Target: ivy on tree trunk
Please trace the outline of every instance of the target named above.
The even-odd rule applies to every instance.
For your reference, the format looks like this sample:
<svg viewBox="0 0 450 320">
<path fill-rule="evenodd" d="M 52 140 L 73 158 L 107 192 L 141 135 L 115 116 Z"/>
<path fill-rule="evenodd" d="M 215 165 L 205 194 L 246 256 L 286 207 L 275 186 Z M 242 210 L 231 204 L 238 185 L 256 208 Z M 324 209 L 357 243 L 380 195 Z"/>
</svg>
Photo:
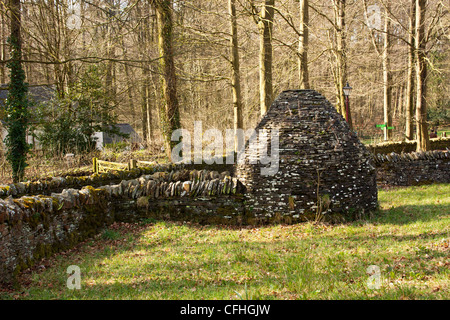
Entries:
<svg viewBox="0 0 450 320">
<path fill-rule="evenodd" d="M 4 142 L 7 148 L 7 159 L 11 165 L 12 169 L 12 177 L 14 182 L 22 181 L 24 175 L 24 171 L 27 166 L 27 154 L 29 150 L 29 145 L 26 140 L 26 136 L 28 121 L 28 105 L 27 94 L 28 88 L 25 82 L 25 73 L 22 67 L 21 60 L 22 55 L 21 52 L 20 21 L 20 1 L 16 0 L 11 0 L 10 4 L 11 16 L 11 35 L 8 40 L 10 47 L 10 61 L 6 64 L 10 71 L 10 79 L 8 95 L 5 105 L 5 114 L 6 112 L 5 122 L 8 133 Z"/>
</svg>

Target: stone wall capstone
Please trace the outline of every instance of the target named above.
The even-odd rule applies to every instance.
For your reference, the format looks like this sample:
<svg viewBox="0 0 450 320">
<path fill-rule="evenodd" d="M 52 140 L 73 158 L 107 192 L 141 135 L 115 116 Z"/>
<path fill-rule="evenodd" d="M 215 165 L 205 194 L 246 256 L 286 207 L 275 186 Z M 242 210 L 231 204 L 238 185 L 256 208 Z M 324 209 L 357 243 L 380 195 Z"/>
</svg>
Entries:
<svg viewBox="0 0 450 320">
<path fill-rule="evenodd" d="M 393 152 L 398 154 L 416 152 L 417 141 L 389 141 L 387 142 L 382 142 L 380 143 L 367 145 L 367 149 L 374 154 L 389 154 Z M 450 137 L 442 137 L 430 139 L 430 146 L 431 150 L 440 150 L 442 151 L 450 149 Z"/>
<path fill-rule="evenodd" d="M 379 187 L 388 186 L 410 186 L 437 183 L 450 183 L 450 153 L 446 151 L 441 151 L 435 150 L 419 153 L 415 152 L 398 154 L 393 152 L 389 154 L 377 154 L 373 156 L 377 172 L 377 183 Z"/>
</svg>

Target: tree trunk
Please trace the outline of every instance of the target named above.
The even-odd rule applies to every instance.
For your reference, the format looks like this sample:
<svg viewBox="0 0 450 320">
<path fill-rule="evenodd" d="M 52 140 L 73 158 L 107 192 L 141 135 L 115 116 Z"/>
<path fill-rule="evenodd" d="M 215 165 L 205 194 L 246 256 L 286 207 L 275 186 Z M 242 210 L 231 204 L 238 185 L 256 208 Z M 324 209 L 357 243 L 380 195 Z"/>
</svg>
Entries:
<svg viewBox="0 0 450 320">
<path fill-rule="evenodd" d="M 415 53 L 414 49 L 415 45 L 414 43 L 415 39 L 415 17 L 416 13 L 415 0 L 411 0 L 411 9 L 410 16 L 409 33 L 408 40 L 409 44 L 408 53 L 408 57 L 406 93 L 405 109 L 406 113 L 405 126 L 405 136 L 407 140 L 414 140 L 414 127 L 413 123 L 414 119 L 414 86 L 415 82 L 414 79 L 415 75 L 414 70 L 414 59 Z"/>
<path fill-rule="evenodd" d="M 384 44 L 382 60 L 383 60 L 383 95 L 384 101 L 383 105 L 384 123 L 386 125 L 384 128 L 384 141 L 392 140 L 392 129 L 388 129 L 392 127 L 392 84 L 390 68 L 390 34 L 389 36 L 390 28 L 390 19 L 388 15 L 388 3 L 385 11 L 384 28 Z"/>
<path fill-rule="evenodd" d="M 350 106 L 349 105 L 347 111 L 346 101 L 343 89 L 347 82 L 347 67 L 346 44 L 345 19 L 345 0 L 335 0 L 334 2 L 336 17 L 336 53 L 337 57 L 336 74 L 337 75 L 336 80 L 337 108 L 338 112 L 342 114 L 346 119 L 351 129 L 353 129 Z"/>
<path fill-rule="evenodd" d="M 239 54 L 238 43 L 237 26 L 236 15 L 235 0 L 228 0 L 228 6 L 230 17 L 230 27 L 231 35 L 230 39 L 231 49 L 232 79 L 231 77 L 232 90 L 232 94 L 234 115 L 234 119 L 233 121 L 235 138 L 234 141 L 234 150 L 237 154 L 240 146 L 238 145 L 239 141 L 237 134 L 237 129 L 243 129 L 242 106 L 241 90 L 240 79 L 240 71 Z"/>
<path fill-rule="evenodd" d="M 310 89 L 308 69 L 308 54 L 309 32 L 308 28 L 309 22 L 309 11 L 308 0 L 299 0 L 300 10 L 300 25 L 299 30 L 300 34 L 299 39 L 299 45 L 298 52 L 299 56 L 298 60 L 299 70 L 299 79 L 300 83 L 299 85 L 300 89 Z"/>
<path fill-rule="evenodd" d="M 147 148 L 153 139 L 153 133 L 151 124 L 152 120 L 152 114 L 150 104 L 150 69 L 144 61 L 141 69 L 142 71 L 141 79 L 142 77 L 141 94 L 141 123 L 143 135 L 143 139 L 144 147 Z M 141 45 L 139 49 L 141 60 L 145 60 L 149 49 L 149 43 L 151 42 L 150 27 L 150 21 L 147 17 L 140 25 L 138 36 L 138 41 Z M 149 2 L 145 2 L 144 9 L 149 16 L 151 15 L 151 8 Z M 139 4 L 136 7 L 137 11 L 137 15 L 140 20 L 142 17 L 142 10 Z"/>
<path fill-rule="evenodd" d="M 427 70 L 426 59 L 425 22 L 426 0 L 416 0 L 416 37 L 415 42 L 416 46 L 415 50 L 416 54 L 416 115 L 417 141 L 417 152 L 429 150 L 429 140 L 428 127 L 426 119 L 427 114 L 426 93 L 426 86 Z"/>
<path fill-rule="evenodd" d="M 49 28 L 53 29 L 51 34 L 45 34 L 48 42 L 48 56 L 53 58 L 52 61 L 58 62 L 63 60 L 63 54 L 61 46 L 62 41 L 61 36 L 61 31 L 63 27 L 64 29 L 66 24 L 62 23 L 62 19 L 60 11 L 58 8 L 60 7 L 60 2 L 56 0 L 49 0 L 48 3 L 48 7 L 43 7 L 38 10 L 42 10 L 42 15 L 47 8 L 49 12 L 45 12 L 53 18 L 49 22 Z M 57 63 L 53 65 L 53 76 L 55 83 L 57 93 L 61 98 L 65 97 L 66 93 L 65 79 L 64 68 L 61 64 Z"/>
<path fill-rule="evenodd" d="M 115 90 L 113 78 L 114 78 L 114 72 L 115 66 L 113 61 L 112 60 L 108 60 L 106 64 L 106 70 L 105 81 L 106 91 L 108 95 L 114 103 L 115 105 L 116 90 Z M 107 50 L 107 57 L 111 59 L 115 56 L 114 55 L 115 48 L 111 45 L 110 41 L 108 41 Z"/>
<path fill-rule="evenodd" d="M 152 104 L 149 102 L 153 101 L 150 99 L 150 86 L 148 83 L 146 87 L 147 107 L 147 128 L 149 143 L 151 143 L 154 139 L 154 134 L 153 119 Z"/>
<path fill-rule="evenodd" d="M 126 62 L 124 65 L 126 79 L 127 91 L 128 98 L 130 110 L 131 122 L 133 127 L 136 127 L 136 112 L 133 100 L 133 84 L 132 86 L 133 81 L 132 81 L 130 73 L 129 66 Z M 128 54 L 127 53 L 127 49 L 126 44 L 124 40 L 124 37 L 122 37 L 122 41 L 123 57 L 125 59 L 127 59 Z"/>
<path fill-rule="evenodd" d="M 7 38 L 6 34 L 6 25 L 5 21 L 6 19 L 6 15 L 3 11 L 0 13 L 1 17 L 0 26 L 1 29 L 0 36 L 2 40 L 0 44 L 0 60 L 5 61 L 6 59 L 6 50 L 5 39 Z M 6 63 L 2 62 L 0 68 L 0 84 L 4 84 L 7 82 L 6 71 Z M 3 9 L 3 5 L 2 8 L 0 9 Z"/>
<path fill-rule="evenodd" d="M 260 108 L 261 116 L 264 116 L 271 104 L 273 97 L 272 74 L 272 32 L 274 12 L 274 8 L 275 0 L 265 0 L 261 13 L 258 25 L 260 33 Z"/>
<path fill-rule="evenodd" d="M 174 61 L 173 44 L 173 28 L 171 0 L 157 0 L 155 1 L 158 24 L 158 43 L 160 58 L 160 69 L 162 76 L 162 86 L 164 105 L 160 107 L 160 113 L 161 129 L 164 141 L 165 150 L 168 157 L 171 158 L 171 150 L 178 142 L 171 142 L 171 136 L 173 131 L 181 127 L 180 122 L 179 108 L 176 87 L 176 77 Z"/>
<path fill-rule="evenodd" d="M 106 13 L 106 21 L 105 25 L 106 29 L 105 40 L 105 55 L 108 60 L 106 61 L 106 65 L 105 84 L 106 92 L 111 101 L 112 101 L 115 106 L 116 104 L 117 93 L 115 85 L 115 63 L 113 60 L 116 54 L 115 45 L 113 44 L 114 32 L 113 26 L 114 22 L 113 14 L 115 7 L 113 1 L 110 5 L 110 11 Z"/>
<path fill-rule="evenodd" d="M 142 124 L 141 122 L 142 128 L 143 142 L 146 149 L 149 140 L 148 137 L 148 130 L 147 126 L 148 118 L 147 120 L 148 104 L 148 89 L 147 80 L 145 76 L 144 75 L 144 80 L 141 89 L 141 94 L 142 102 L 141 106 L 142 116 Z M 146 74 L 145 70 L 144 70 L 143 74 Z"/>
<path fill-rule="evenodd" d="M 151 122 L 152 124 L 152 112 L 150 104 L 150 70 L 147 68 L 143 68 L 143 81 L 141 90 L 142 98 L 142 122 L 143 138 L 145 146 L 147 147 L 153 139 L 153 132 Z"/>
<path fill-rule="evenodd" d="M 13 182 L 23 181 L 25 167 L 27 166 L 26 160 L 29 147 L 26 140 L 26 135 L 28 122 L 27 105 L 27 86 L 25 83 L 25 73 L 21 62 L 22 56 L 21 19 L 21 5 L 20 0 L 9 0 L 10 21 L 10 57 L 11 61 L 7 64 L 10 70 L 10 79 L 8 95 L 5 105 L 6 116 L 5 119 L 6 127 L 8 132 L 5 141 L 7 148 L 7 160 L 11 163 Z"/>
<path fill-rule="evenodd" d="M 58 24 L 60 28 L 61 37 L 61 41 L 60 43 L 61 47 L 61 51 L 64 60 L 69 60 L 69 61 L 63 64 L 62 71 L 63 69 L 63 77 L 65 84 L 65 88 L 73 88 L 76 81 L 76 75 L 75 75 L 73 62 L 69 59 L 73 56 L 76 56 L 76 47 L 72 47 L 71 42 L 71 38 L 68 31 L 67 24 L 68 17 L 65 10 L 61 10 L 61 13 L 57 8 L 57 12 L 59 12 L 59 17 Z M 60 2 L 57 2 L 59 6 L 61 6 Z"/>
</svg>

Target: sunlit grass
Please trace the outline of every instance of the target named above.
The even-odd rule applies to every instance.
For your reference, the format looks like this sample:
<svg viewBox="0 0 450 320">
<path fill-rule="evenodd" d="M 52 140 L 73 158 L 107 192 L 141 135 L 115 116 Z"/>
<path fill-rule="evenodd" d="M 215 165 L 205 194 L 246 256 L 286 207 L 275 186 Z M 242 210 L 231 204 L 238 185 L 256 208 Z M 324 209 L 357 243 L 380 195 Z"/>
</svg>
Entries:
<svg viewBox="0 0 450 320">
<path fill-rule="evenodd" d="M 0 293 L 2 299 L 449 299 L 450 207 L 450 184 L 406 188 L 379 192 L 380 210 L 367 219 L 347 224 L 333 225 L 308 223 L 302 224 L 236 228 L 163 222 L 113 225 L 97 237 L 82 244 L 73 250 L 43 263 L 47 268 L 22 275 L 22 287 L 16 291 Z M 69 290 L 66 285 L 68 276 L 66 272 L 68 265 L 78 265 L 81 270 L 81 290 Z M 366 270 L 371 264 L 380 267 L 380 289 L 368 288 L 369 275 Z"/>
</svg>

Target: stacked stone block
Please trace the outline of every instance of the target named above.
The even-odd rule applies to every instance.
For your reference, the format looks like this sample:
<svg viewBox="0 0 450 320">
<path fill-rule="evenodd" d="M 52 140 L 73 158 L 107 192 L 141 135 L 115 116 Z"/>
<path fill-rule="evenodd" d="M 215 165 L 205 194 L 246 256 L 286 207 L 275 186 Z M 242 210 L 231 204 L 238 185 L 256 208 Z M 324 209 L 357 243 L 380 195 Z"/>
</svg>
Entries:
<svg viewBox="0 0 450 320">
<path fill-rule="evenodd" d="M 272 176 L 261 176 L 261 163 L 251 164 L 249 156 L 243 164 L 237 164 L 236 175 L 247 189 L 246 200 L 248 208 L 253 211 L 256 220 L 270 222 L 276 217 L 284 217 L 290 221 L 303 221 L 315 219 L 317 215 L 325 215 L 330 220 L 352 219 L 363 213 L 376 209 L 377 201 L 376 171 L 370 153 L 351 130 L 345 120 L 323 96 L 312 90 L 297 90 L 293 91 L 285 91 L 279 95 L 255 130 L 279 130 L 279 150 L 280 160 L 278 172 Z"/>
</svg>

